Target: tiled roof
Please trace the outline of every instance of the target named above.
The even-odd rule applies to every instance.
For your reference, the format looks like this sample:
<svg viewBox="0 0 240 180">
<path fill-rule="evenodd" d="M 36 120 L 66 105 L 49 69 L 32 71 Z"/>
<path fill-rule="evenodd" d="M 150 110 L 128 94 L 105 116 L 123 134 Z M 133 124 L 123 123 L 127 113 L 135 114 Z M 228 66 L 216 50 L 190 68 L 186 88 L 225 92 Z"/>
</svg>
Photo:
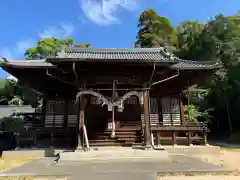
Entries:
<svg viewBox="0 0 240 180">
<path fill-rule="evenodd" d="M 207 61 L 208 62 L 201 61 L 197 61 L 183 60 L 179 59 L 179 62 L 171 66 L 171 68 L 176 69 L 188 70 L 189 68 L 189 70 L 194 69 L 215 69 L 220 67 L 221 65 L 218 63 L 211 62 Z"/>
<path fill-rule="evenodd" d="M 127 49 L 111 48 L 105 49 L 83 48 L 68 48 L 58 53 L 57 57 L 50 57 L 46 59 L 40 60 L 32 60 L 16 61 L 18 60 L 3 62 L 1 66 L 13 66 L 21 68 L 27 67 L 30 68 L 43 68 L 56 67 L 52 64 L 62 61 L 81 60 L 83 61 L 88 60 L 117 60 L 115 61 L 121 60 L 125 60 L 133 62 L 137 62 L 137 60 L 140 60 L 148 62 L 154 62 L 159 63 L 164 62 L 168 62 L 173 63 L 170 68 L 188 70 L 193 69 L 212 69 L 219 68 L 221 65 L 213 62 L 200 61 L 202 62 L 196 61 L 183 60 L 178 58 L 171 53 L 167 52 L 165 48 L 137 48 Z"/>
<path fill-rule="evenodd" d="M 158 61 L 171 62 L 169 61 L 175 62 L 176 58 L 170 54 L 164 49 L 166 48 L 130 48 L 126 49 L 116 48 L 108 48 L 104 49 L 92 48 L 69 48 L 62 51 L 57 55 L 56 59 L 66 59 L 71 58 L 69 59 L 88 60 L 139 60 L 154 61 Z"/>
</svg>

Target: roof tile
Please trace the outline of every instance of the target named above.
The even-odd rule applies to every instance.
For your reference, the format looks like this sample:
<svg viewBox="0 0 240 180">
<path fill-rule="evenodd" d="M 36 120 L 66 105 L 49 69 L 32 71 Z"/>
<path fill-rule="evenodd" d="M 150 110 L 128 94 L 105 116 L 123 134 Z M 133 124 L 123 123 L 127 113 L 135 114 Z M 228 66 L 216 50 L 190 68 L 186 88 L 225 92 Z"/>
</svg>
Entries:
<svg viewBox="0 0 240 180">
<path fill-rule="evenodd" d="M 110 49 L 110 48 L 106 49 L 102 49 L 84 48 L 71 48 L 63 50 L 59 53 L 58 54 L 56 58 L 63 59 L 71 58 L 91 60 L 146 60 L 161 61 L 165 61 L 169 62 L 170 61 L 176 61 L 176 58 L 172 56 L 163 48 L 142 48 L 118 49 L 114 48 Z"/>
</svg>

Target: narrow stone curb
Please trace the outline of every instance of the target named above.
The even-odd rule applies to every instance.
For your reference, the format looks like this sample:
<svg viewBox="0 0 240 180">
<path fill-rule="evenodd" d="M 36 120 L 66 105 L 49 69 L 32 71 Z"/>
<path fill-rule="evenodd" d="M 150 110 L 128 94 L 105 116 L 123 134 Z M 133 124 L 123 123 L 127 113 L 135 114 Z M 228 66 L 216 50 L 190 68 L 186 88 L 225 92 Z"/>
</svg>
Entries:
<svg viewBox="0 0 240 180">
<path fill-rule="evenodd" d="M 47 177 L 51 176 L 50 177 L 54 176 L 55 177 L 60 177 L 58 178 L 62 177 L 65 177 L 72 176 L 72 174 L 44 174 L 38 173 L 40 174 L 34 173 L 0 173 L 0 177 L 21 177 L 19 176 L 24 177 L 22 176 L 27 177 Z"/>
<path fill-rule="evenodd" d="M 100 158 L 94 158 L 90 157 L 92 158 L 82 158 L 78 160 L 61 160 L 60 158 L 57 164 L 62 163 L 76 163 L 80 162 L 95 161 L 120 161 L 124 160 L 123 161 L 127 159 L 130 159 L 134 161 L 149 160 L 154 160 L 158 161 L 161 160 L 161 162 L 169 162 L 170 160 L 169 158 L 165 158 L 153 157 L 140 157 L 142 158 L 136 157 L 116 157 Z"/>
<path fill-rule="evenodd" d="M 204 170 L 198 171 L 200 170 L 193 171 L 189 170 L 191 171 L 186 170 L 188 171 L 175 171 L 163 172 L 159 172 L 158 171 L 157 176 L 181 176 L 179 175 L 184 176 L 195 176 L 199 175 L 204 176 L 213 175 L 217 176 L 215 175 L 225 175 L 240 176 L 240 171 L 232 170 L 221 170 L 218 169 L 214 170 Z"/>
</svg>

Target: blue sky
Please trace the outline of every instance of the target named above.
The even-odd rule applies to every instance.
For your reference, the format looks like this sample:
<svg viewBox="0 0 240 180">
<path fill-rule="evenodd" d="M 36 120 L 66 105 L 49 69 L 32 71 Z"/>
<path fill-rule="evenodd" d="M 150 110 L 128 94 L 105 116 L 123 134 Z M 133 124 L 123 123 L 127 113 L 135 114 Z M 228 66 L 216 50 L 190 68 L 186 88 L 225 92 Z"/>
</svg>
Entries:
<svg viewBox="0 0 240 180">
<path fill-rule="evenodd" d="M 133 47 L 134 41 L 138 30 L 137 23 L 139 14 L 144 10 L 149 8 L 153 8 L 157 11 L 159 15 L 167 17 L 171 20 L 172 24 L 176 25 L 185 20 L 198 20 L 202 22 L 206 22 L 212 17 L 219 13 L 227 15 L 235 14 L 240 8 L 240 0 L 151 0 L 64 0 L 36 0 L 32 1 L 28 0 L 2 0 L 0 8 L 0 21 L 1 25 L 0 42 L 0 55 L 12 59 L 23 59 L 24 49 L 34 45 L 39 39 L 52 36 L 61 38 L 68 37 L 74 37 L 77 43 L 91 43 L 93 47 L 103 48 L 110 47 Z M 0 69 L 0 78 L 7 74 Z"/>
</svg>

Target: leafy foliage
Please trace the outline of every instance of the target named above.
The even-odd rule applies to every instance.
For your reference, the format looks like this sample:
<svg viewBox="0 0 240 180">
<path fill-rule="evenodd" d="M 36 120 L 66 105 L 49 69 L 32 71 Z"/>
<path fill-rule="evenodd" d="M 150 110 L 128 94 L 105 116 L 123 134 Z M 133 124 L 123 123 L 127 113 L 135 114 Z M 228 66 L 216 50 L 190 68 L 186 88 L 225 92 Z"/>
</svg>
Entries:
<svg viewBox="0 0 240 180">
<path fill-rule="evenodd" d="M 91 46 L 91 44 L 74 44 L 74 39 L 72 38 L 65 38 L 63 39 L 57 38 L 51 37 L 53 38 L 45 38 L 37 42 L 36 47 L 31 47 L 27 49 L 26 50 L 25 55 L 27 60 L 42 59 L 46 58 L 48 56 L 56 56 L 58 52 L 60 52 L 63 48 L 70 47 L 87 48 Z"/>
<path fill-rule="evenodd" d="M 188 105 L 185 105 L 184 108 L 184 116 L 186 121 L 189 122 L 199 122 L 199 119 L 201 119 L 205 122 L 210 122 L 212 118 L 213 117 L 209 114 L 208 110 L 206 110 L 202 112 L 199 111 L 197 106 L 196 106 L 192 104 Z"/>
<path fill-rule="evenodd" d="M 175 30 L 172 27 L 170 21 L 165 18 L 160 16 L 154 10 L 150 9 L 145 11 L 140 15 L 138 27 L 140 27 L 137 38 L 136 45 L 140 47 L 145 47 L 168 46 L 175 47 L 174 53 L 181 58 L 188 60 L 209 61 L 213 61 L 221 63 L 223 65 L 209 80 L 202 83 L 195 87 L 188 90 L 190 99 L 190 104 L 185 107 L 186 116 L 190 116 L 189 120 L 194 121 L 206 119 L 211 119 L 211 131 L 214 133 L 218 132 L 223 134 L 223 133 L 231 130 L 236 131 L 240 130 L 239 112 L 240 102 L 240 51 L 240 13 L 230 16 L 225 16 L 221 14 L 218 14 L 205 24 L 203 24 L 197 21 L 189 21 L 187 20 L 178 25 Z M 166 38 L 164 37 L 177 37 L 175 38 Z"/>
<path fill-rule="evenodd" d="M 139 22 L 138 26 L 140 29 L 138 32 L 137 39 L 135 45 L 136 47 L 140 47 L 169 46 L 176 46 L 177 39 L 175 30 L 168 19 L 164 17 L 158 15 L 155 10 L 151 9 L 145 10 L 147 11 L 142 12 L 139 18 Z"/>
</svg>

